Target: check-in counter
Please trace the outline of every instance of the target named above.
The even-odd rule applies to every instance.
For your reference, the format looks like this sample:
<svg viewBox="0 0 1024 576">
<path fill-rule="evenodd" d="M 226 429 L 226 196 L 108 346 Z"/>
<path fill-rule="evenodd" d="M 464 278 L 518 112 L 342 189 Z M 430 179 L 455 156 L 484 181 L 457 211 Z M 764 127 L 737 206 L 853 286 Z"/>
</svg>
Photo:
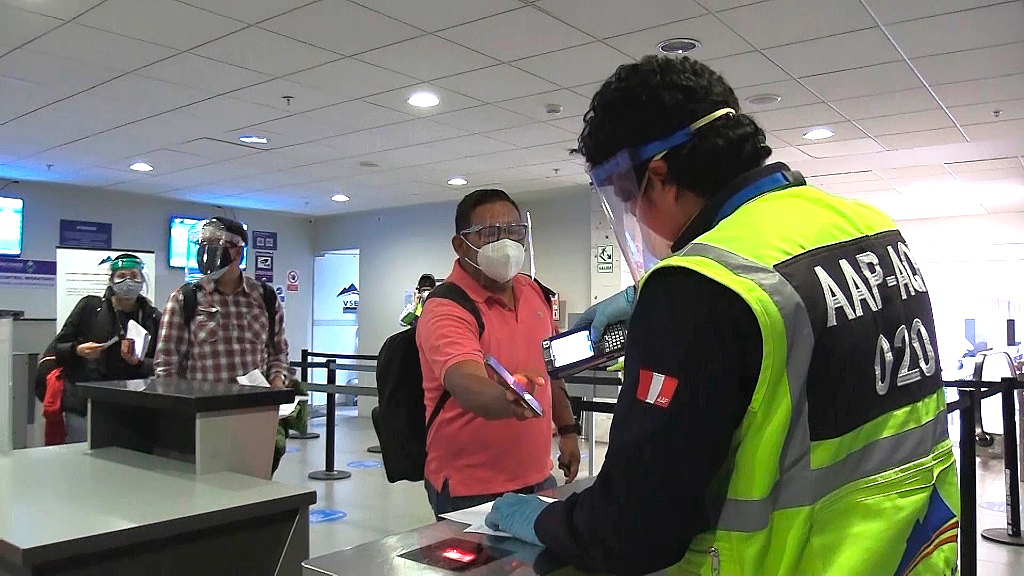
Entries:
<svg viewBox="0 0 1024 576">
<path fill-rule="evenodd" d="M 181 461 L 188 464 L 193 473 L 199 475 L 228 471 L 270 480 L 273 450 L 278 421 L 279 405 L 291 403 L 295 397 L 295 390 L 241 385 L 236 382 L 201 382 L 170 378 L 152 378 L 143 380 L 77 383 L 78 393 L 89 400 L 89 448 L 96 449 L 113 446 Z"/>
<path fill-rule="evenodd" d="M 280 484 L 228 471 L 197 476 L 187 463 L 114 447 L 91 451 L 83 444 L 14 451 L 0 457 L 0 576 L 197 575 L 228 574 L 297 576 L 309 552 L 308 507 L 317 501 L 313 490 Z"/>
</svg>

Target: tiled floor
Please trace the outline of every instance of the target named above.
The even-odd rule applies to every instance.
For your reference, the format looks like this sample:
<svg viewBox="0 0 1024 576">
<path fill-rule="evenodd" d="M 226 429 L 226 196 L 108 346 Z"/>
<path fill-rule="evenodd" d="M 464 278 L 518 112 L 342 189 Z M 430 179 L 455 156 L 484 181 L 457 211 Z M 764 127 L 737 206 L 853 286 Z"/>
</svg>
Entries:
<svg viewBox="0 0 1024 576">
<path fill-rule="evenodd" d="M 317 556 L 418 527 L 434 521 L 422 485 L 409 483 L 388 484 L 382 468 L 359 468 L 348 463 L 367 461 L 381 462 L 379 455 L 367 453 L 366 448 L 378 442 L 369 419 L 356 417 L 353 409 L 338 411 L 335 467 L 351 470 L 351 479 L 329 482 L 314 481 L 307 478 L 308 471 L 324 468 L 325 440 L 323 436 L 325 419 L 314 419 L 310 429 L 321 433 L 321 438 L 312 440 L 288 440 L 289 449 L 273 479 L 280 482 L 309 486 L 317 490 L 318 502 L 314 509 L 331 509 L 344 511 L 347 516 L 341 519 L 310 524 L 311 556 Z M 997 528 L 1005 526 L 1005 516 L 999 507 L 1004 501 L 1002 460 L 982 459 L 978 460 L 978 525 L 980 529 Z M 990 543 L 979 538 L 978 574 L 984 576 L 1024 575 L 1024 549 Z M 599 468 L 604 456 L 604 447 L 599 444 L 595 456 L 595 466 Z M 587 457 L 585 453 L 580 477 L 586 476 Z"/>
</svg>

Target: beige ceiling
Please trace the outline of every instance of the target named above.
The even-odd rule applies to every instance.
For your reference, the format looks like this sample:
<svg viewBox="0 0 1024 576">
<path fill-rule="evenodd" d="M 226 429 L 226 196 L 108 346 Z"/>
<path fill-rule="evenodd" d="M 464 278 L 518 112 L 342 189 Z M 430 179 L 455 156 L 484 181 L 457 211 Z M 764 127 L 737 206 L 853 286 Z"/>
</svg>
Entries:
<svg viewBox="0 0 1024 576">
<path fill-rule="evenodd" d="M 695 54 L 725 75 L 743 99 L 768 92 L 782 97 L 780 104 L 747 107 L 769 131 L 774 154 L 834 192 L 871 201 L 902 218 L 1024 210 L 1024 1 L 955 0 L 359 0 L 0 0 L 0 177 L 65 182 L 201 202 L 312 214 L 326 214 L 454 199 L 467 190 L 444 184 L 451 176 L 465 176 L 471 187 L 496 184 L 512 192 L 536 192 L 588 184 L 582 165 L 569 159 L 591 94 L 616 66 L 655 51 L 659 41 L 685 35 L 704 44 Z M 434 109 L 414 109 L 405 100 L 417 89 L 432 89 L 442 100 Z M 832 127 L 837 136 L 817 143 L 801 137 L 816 125 Z M 269 137 L 267 146 L 244 146 L 236 139 L 246 133 Z M 126 169 L 135 161 L 147 161 L 157 169 L 144 175 Z M 342 205 L 328 199 L 340 191 L 353 199 Z M 546 114 L 546 104 L 560 104 L 561 115 Z"/>
</svg>

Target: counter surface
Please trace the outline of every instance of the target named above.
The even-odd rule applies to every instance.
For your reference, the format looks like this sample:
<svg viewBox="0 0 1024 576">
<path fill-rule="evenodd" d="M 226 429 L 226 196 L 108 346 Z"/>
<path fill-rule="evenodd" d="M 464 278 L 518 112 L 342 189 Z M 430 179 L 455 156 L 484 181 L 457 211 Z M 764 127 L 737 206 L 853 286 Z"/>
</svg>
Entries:
<svg viewBox="0 0 1024 576">
<path fill-rule="evenodd" d="M 464 532 L 467 525 L 445 520 L 418 529 L 391 536 L 348 549 L 311 559 L 303 564 L 306 575 L 350 576 L 392 576 L 413 574 L 419 576 L 451 576 L 453 572 L 398 557 L 403 554 L 449 538 L 457 538 L 505 550 L 512 554 L 480 567 L 458 573 L 475 576 L 530 576 L 556 573 L 561 574 L 576 574 L 563 561 L 543 552 L 542 548 L 512 538 L 496 537 Z M 594 478 L 586 478 L 544 494 L 563 499 L 570 494 L 585 489 L 593 483 Z"/>
<path fill-rule="evenodd" d="M 76 388 L 83 397 L 99 401 L 167 410 L 195 412 L 207 412 L 273 406 L 290 403 L 294 400 L 295 391 L 287 388 L 272 388 L 241 385 L 236 382 L 201 382 L 172 378 L 151 378 L 143 380 L 89 382 L 77 383 Z"/>
<path fill-rule="evenodd" d="M 0 458 L 0 557 L 17 565 L 31 565 L 193 531 L 228 522 L 305 507 L 316 503 L 316 493 L 306 488 L 290 486 L 229 472 L 197 476 L 187 464 L 118 448 L 107 448 L 90 452 L 83 444 L 15 451 Z"/>
</svg>

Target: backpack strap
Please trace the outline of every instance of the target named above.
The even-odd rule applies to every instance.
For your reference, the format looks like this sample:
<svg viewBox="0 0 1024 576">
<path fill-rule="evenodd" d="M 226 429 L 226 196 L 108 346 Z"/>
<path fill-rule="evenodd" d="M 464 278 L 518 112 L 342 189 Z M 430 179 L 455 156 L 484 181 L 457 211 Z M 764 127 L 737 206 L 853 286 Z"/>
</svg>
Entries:
<svg viewBox="0 0 1024 576">
<path fill-rule="evenodd" d="M 187 282 L 178 289 L 182 296 L 182 302 L 183 320 L 187 330 L 190 330 L 192 321 L 195 317 L 198 307 L 198 303 L 197 286 L 193 283 Z"/>
<path fill-rule="evenodd" d="M 272 352 L 276 336 L 276 316 L 278 297 L 274 288 L 269 284 L 265 282 L 261 282 L 262 294 L 264 306 L 268 316 L 268 334 L 267 343 L 268 357 Z"/>
<path fill-rule="evenodd" d="M 451 282 L 444 282 L 430 292 L 424 302 L 432 298 L 441 298 L 454 302 L 471 314 L 477 322 L 478 330 L 478 338 L 483 336 L 485 325 L 482 316 L 476 304 L 460 286 Z M 430 430 L 431 426 L 438 417 L 451 396 L 447 388 L 443 388 L 443 392 L 431 412 L 426 425 L 426 431 Z"/>
<path fill-rule="evenodd" d="M 552 298 L 558 294 L 552 290 L 539 281 L 537 278 L 532 279 L 545 297 L 546 302 L 551 309 L 552 307 Z"/>
</svg>

